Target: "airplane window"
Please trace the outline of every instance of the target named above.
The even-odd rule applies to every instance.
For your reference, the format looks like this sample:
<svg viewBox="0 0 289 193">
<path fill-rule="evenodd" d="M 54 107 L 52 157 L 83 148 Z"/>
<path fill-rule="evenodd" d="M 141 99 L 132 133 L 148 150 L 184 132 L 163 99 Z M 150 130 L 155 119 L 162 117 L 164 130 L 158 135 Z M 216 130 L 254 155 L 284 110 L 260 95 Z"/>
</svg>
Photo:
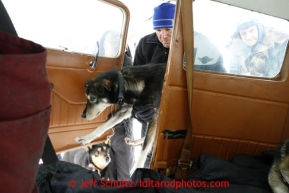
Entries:
<svg viewBox="0 0 289 193">
<path fill-rule="evenodd" d="M 118 34 L 117 38 L 111 34 L 109 40 L 115 41 L 110 47 L 116 54 L 105 55 L 108 57 L 116 57 L 118 53 L 123 23 L 124 21 L 123 12 L 118 8 L 96 0 L 86 0 L 85 3 L 81 0 L 45 0 L 41 1 L 35 0 L 12 0 L 2 0 L 3 3 L 10 16 L 16 30 L 19 36 L 43 45 L 44 47 L 69 51 L 88 54 L 95 55 L 97 42 L 99 42 L 107 30 L 115 30 Z M 103 45 L 99 45 L 100 49 Z"/>
<path fill-rule="evenodd" d="M 263 77 L 273 78 L 279 74 L 285 55 L 289 37 L 289 22 L 282 19 L 254 12 L 208 0 L 195 0 L 193 6 L 193 12 L 195 36 L 195 69 L 207 70 L 211 71 L 248 76 Z"/>
</svg>

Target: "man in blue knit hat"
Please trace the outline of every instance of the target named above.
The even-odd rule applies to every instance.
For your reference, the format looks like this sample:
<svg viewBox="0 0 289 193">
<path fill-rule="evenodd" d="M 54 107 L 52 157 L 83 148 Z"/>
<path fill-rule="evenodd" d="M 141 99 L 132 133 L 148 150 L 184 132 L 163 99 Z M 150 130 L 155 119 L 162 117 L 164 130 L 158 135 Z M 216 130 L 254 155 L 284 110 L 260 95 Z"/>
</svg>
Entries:
<svg viewBox="0 0 289 193">
<path fill-rule="evenodd" d="M 175 11 L 175 5 L 170 3 L 162 3 L 162 4 L 154 8 L 153 23 L 153 27 L 155 31 L 154 33 L 147 35 L 140 40 L 136 50 L 133 65 L 142 65 L 150 63 L 166 63 L 168 58 L 169 48 L 170 47 L 172 31 Z"/>
<path fill-rule="evenodd" d="M 147 35 L 140 40 L 135 52 L 135 55 L 133 65 L 144 65 L 150 63 L 166 63 L 168 59 L 169 50 L 171 39 L 174 18 L 175 10 L 175 5 L 170 3 L 162 3 L 162 4 L 154 8 L 153 25 L 155 32 L 151 34 Z M 145 135 L 147 122 L 151 122 L 154 114 L 154 109 L 147 105 L 143 107 L 134 107 L 132 113 L 142 124 L 142 137 Z M 144 168 L 149 168 L 152 154 L 150 153 L 147 158 Z"/>
</svg>

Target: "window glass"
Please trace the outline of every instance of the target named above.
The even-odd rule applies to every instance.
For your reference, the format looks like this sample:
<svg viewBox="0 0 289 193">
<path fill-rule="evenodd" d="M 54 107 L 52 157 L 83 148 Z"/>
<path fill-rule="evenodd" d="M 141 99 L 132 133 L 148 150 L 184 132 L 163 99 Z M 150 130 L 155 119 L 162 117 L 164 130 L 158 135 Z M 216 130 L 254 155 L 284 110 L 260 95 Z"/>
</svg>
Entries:
<svg viewBox="0 0 289 193">
<path fill-rule="evenodd" d="M 103 50 L 103 45 L 100 45 L 100 41 L 105 38 L 103 35 L 109 30 L 115 31 L 114 36 L 110 36 L 110 40 L 113 40 L 113 44 L 110 47 L 114 52 L 107 56 L 110 57 L 115 57 L 118 53 L 118 49 L 120 46 L 121 35 L 124 17 L 122 11 L 118 8 L 97 0 L 12 0 L 3 0 L 3 3 L 9 14 L 17 32 L 20 37 L 31 40 L 44 46 L 49 48 L 66 50 L 69 51 L 95 55 L 96 51 L 96 42 L 99 41 L 99 48 Z M 105 56 L 104 51 L 100 49 L 100 55 Z"/>
<path fill-rule="evenodd" d="M 195 69 L 208 70 L 233 74 L 261 77 L 275 77 L 280 71 L 284 58 L 289 36 L 289 22 L 285 20 L 235 7 L 220 3 L 207 0 L 194 0 L 193 7 L 194 28 L 195 34 L 194 38 L 195 44 Z"/>
</svg>

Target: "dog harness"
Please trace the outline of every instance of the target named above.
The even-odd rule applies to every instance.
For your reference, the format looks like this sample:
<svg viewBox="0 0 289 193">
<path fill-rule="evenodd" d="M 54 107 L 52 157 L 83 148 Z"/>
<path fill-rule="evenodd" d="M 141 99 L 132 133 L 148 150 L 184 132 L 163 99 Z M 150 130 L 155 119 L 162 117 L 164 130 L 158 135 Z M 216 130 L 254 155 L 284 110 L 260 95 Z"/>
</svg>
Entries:
<svg viewBox="0 0 289 193">
<path fill-rule="evenodd" d="M 119 70 L 118 75 L 118 84 L 119 88 L 118 99 L 118 103 L 119 105 L 123 105 L 124 93 L 124 82 L 123 77 L 121 72 Z"/>
<path fill-rule="evenodd" d="M 93 171 L 98 173 L 101 178 L 101 176 L 100 169 L 91 162 L 93 164 L 91 164 L 93 167 Z"/>
</svg>

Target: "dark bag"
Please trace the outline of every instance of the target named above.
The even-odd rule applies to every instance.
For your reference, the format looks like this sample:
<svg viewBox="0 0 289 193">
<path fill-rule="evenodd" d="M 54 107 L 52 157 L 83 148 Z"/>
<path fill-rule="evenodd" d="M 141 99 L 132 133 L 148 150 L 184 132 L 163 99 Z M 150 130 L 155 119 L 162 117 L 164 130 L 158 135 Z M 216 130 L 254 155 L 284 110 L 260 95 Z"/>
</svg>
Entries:
<svg viewBox="0 0 289 193">
<path fill-rule="evenodd" d="M 68 192 L 79 193 L 83 192 L 87 193 L 114 192 L 120 193 L 124 192 L 129 193 L 157 192 L 166 193 L 178 192 L 189 193 L 199 193 L 203 192 L 218 193 L 230 192 L 239 193 L 271 193 L 267 180 L 268 173 L 270 166 L 260 161 L 261 159 L 242 154 L 233 157 L 230 162 L 218 158 L 213 156 L 205 155 L 201 155 L 197 158 L 196 163 L 197 170 L 185 179 L 178 180 L 170 178 L 150 169 L 137 169 L 132 176 L 131 180 L 121 181 L 102 181 L 97 173 L 93 172 L 74 164 L 59 161 L 49 165 L 40 166 L 37 178 L 37 185 L 41 193 L 55 193 Z"/>
<path fill-rule="evenodd" d="M 50 86 L 45 66 L 47 53 L 45 48 L 35 43 L 4 32 L 0 31 L 0 77 L 1 81 L 0 88 L 0 134 L 1 138 L 0 143 L 0 150 L 1 154 L 0 165 L 0 192 L 7 192 L 12 193 L 17 192 L 25 193 L 38 192 L 36 186 L 35 181 L 39 162 L 47 135 L 48 128 L 50 117 Z"/>
<path fill-rule="evenodd" d="M 36 181 L 40 193 L 83 193 L 81 192 L 90 193 L 124 193 L 122 192 L 131 193 L 143 193 L 166 192 L 175 192 L 175 189 L 170 187 L 166 188 L 165 185 L 157 187 L 153 187 L 153 184 L 150 184 L 152 179 L 156 182 L 173 181 L 166 177 L 161 175 L 155 171 L 147 169 L 137 169 L 133 175 L 131 180 L 114 181 L 114 180 L 105 181 L 101 179 L 97 172 L 93 172 L 75 164 L 71 163 L 60 161 L 47 165 L 42 165 L 40 166 Z"/>
</svg>

